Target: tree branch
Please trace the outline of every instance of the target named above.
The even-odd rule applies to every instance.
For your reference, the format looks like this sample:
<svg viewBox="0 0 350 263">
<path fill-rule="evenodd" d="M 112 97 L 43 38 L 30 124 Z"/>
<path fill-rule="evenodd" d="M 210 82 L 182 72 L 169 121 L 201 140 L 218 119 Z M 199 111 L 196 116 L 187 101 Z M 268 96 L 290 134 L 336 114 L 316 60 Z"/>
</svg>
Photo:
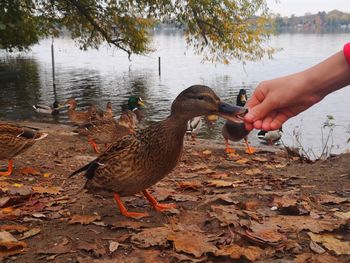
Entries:
<svg viewBox="0 0 350 263">
<path fill-rule="evenodd" d="M 66 0 L 66 1 L 75 7 L 88 21 L 97 31 L 101 33 L 101 34 L 109 44 L 112 44 L 124 51 L 128 54 L 128 59 L 130 60 L 131 55 L 131 51 L 121 46 L 119 40 L 121 39 L 112 39 L 108 33 L 99 25 L 91 15 L 84 5 L 83 5 L 78 1 L 80 0 Z"/>
</svg>

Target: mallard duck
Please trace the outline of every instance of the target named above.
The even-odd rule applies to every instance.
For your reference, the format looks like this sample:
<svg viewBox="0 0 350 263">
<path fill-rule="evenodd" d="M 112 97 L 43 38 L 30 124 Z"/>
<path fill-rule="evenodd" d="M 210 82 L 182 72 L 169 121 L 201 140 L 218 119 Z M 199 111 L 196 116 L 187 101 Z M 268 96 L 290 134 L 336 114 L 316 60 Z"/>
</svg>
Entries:
<svg viewBox="0 0 350 263">
<path fill-rule="evenodd" d="M 130 96 L 128 100 L 128 109 L 132 111 L 135 115 L 138 122 L 141 122 L 144 117 L 144 113 L 141 108 L 145 106 L 145 105 L 141 97 L 134 96 Z"/>
<path fill-rule="evenodd" d="M 198 116 L 216 114 L 232 121 L 236 121 L 241 120 L 246 112 L 246 109 L 228 104 L 220 101 L 216 94 L 208 87 L 199 85 L 195 85 L 188 88 L 181 92 L 174 101 L 171 106 L 171 113 L 167 118 L 159 122 L 155 122 L 148 127 L 123 137 L 117 140 L 102 154 L 98 158 L 74 172 L 70 176 L 86 171 L 85 176 L 88 179 L 84 187 L 93 192 L 101 192 L 114 193 L 114 197 L 122 214 L 128 217 L 137 218 L 148 215 L 144 213 L 128 212 L 122 202 L 120 197 L 142 192 L 156 210 L 165 210 L 175 206 L 172 204 L 159 204 L 156 200 L 146 189 L 153 185 L 159 181 L 173 170 L 180 159 L 183 147 L 183 141 L 186 130 L 188 120 Z"/>
<path fill-rule="evenodd" d="M 68 110 L 68 116 L 71 122 L 80 125 L 87 123 L 92 119 L 96 118 L 98 114 L 97 115 L 97 110 L 96 106 L 92 105 L 90 107 L 88 111 L 76 111 L 77 102 L 76 101 L 74 98 L 71 98 L 67 100 L 65 104 L 69 107 Z"/>
<path fill-rule="evenodd" d="M 262 141 L 269 145 L 272 145 L 280 140 L 282 136 L 282 132 L 283 132 L 282 128 L 281 128 L 277 130 L 267 131 L 261 130 L 257 133 L 257 137 Z"/>
<path fill-rule="evenodd" d="M 111 143 L 121 137 L 125 136 L 133 131 L 128 128 L 121 125 L 113 118 L 104 118 L 102 119 L 97 119 L 93 120 L 88 123 L 84 124 L 74 131 L 80 135 L 88 138 L 88 141 L 92 146 L 95 152 L 96 153 L 100 153 L 97 144 L 104 144 L 106 145 Z"/>
<path fill-rule="evenodd" d="M 34 108 L 36 112 L 46 114 L 57 115 L 59 114 L 59 110 L 65 106 L 62 105 L 58 103 L 60 102 L 56 101 L 55 100 L 52 106 L 53 107 L 47 106 L 49 105 L 37 104 L 33 105 L 33 109 Z"/>
<path fill-rule="evenodd" d="M 43 133 L 19 126 L 19 125 L 7 122 L 1 121 L 0 122 L 0 160 L 8 159 L 8 170 L 5 172 L 0 172 L 0 175 L 7 176 L 11 175 L 13 168 L 13 163 L 12 159 L 19 154 L 23 152 L 35 144 L 35 142 L 44 138 L 47 136 L 47 133 Z"/>
<path fill-rule="evenodd" d="M 103 113 L 103 117 L 106 118 L 113 118 L 114 116 L 113 110 L 112 108 L 112 104 L 111 102 L 107 102 L 106 107 L 105 113 L 104 111 Z"/>
<path fill-rule="evenodd" d="M 249 145 L 247 138 L 249 132 L 245 129 L 245 125 L 243 121 L 239 122 L 236 122 L 226 121 L 223 127 L 222 128 L 222 134 L 225 140 L 226 150 L 225 148 L 226 153 L 234 153 L 235 151 L 234 149 L 230 148 L 229 144 L 229 140 L 232 141 L 239 141 L 243 139 L 244 139 L 246 146 L 246 152 L 249 154 L 253 154 L 255 151 L 255 149 Z M 247 100 L 247 94 L 245 89 L 240 89 L 238 96 L 237 95 L 236 105 L 242 107 L 244 106 Z"/>
<path fill-rule="evenodd" d="M 194 141 L 195 140 L 197 135 L 199 132 L 202 126 L 202 119 L 199 115 L 199 117 L 195 117 L 188 121 L 187 126 L 186 134 L 192 135 L 191 136 Z"/>
</svg>

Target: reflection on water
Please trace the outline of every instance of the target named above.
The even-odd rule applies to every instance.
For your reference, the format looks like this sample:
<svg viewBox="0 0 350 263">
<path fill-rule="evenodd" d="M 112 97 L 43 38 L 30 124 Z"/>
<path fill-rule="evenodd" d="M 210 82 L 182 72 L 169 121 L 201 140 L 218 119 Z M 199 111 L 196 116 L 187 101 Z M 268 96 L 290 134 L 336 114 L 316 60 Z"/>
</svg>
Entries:
<svg viewBox="0 0 350 263">
<path fill-rule="evenodd" d="M 51 104 L 56 99 L 62 102 L 71 97 L 75 97 L 78 102 L 78 107 L 83 109 L 92 102 L 103 109 L 108 101 L 112 101 L 115 113 L 120 114 L 120 105 L 124 104 L 130 95 L 140 96 L 147 102 L 146 113 L 148 120 L 160 120 L 169 113 L 171 102 L 182 89 L 194 84 L 204 84 L 213 88 L 221 98 L 230 102 L 234 102 L 239 89 L 243 87 L 247 89 L 249 95 L 260 81 L 303 70 L 341 49 L 343 44 L 349 39 L 349 33 L 325 34 L 282 34 L 273 38 L 270 43 L 273 47 L 284 49 L 275 55 L 274 59 L 248 63 L 244 66 L 238 63 L 228 65 L 215 65 L 208 63 L 202 63 L 201 57 L 196 55 L 187 47 L 182 35 L 174 31 L 168 31 L 154 35 L 154 47 L 158 50 L 147 56 L 134 56 L 129 63 L 126 54 L 106 46 L 102 47 L 99 51 L 93 50 L 86 52 L 79 50 L 70 39 L 55 39 L 56 91 L 53 90 L 51 70 L 51 41 L 43 40 L 27 54 L 0 55 L 0 117 L 10 119 L 30 119 L 38 121 L 67 122 L 67 117 L 62 113 L 57 119 L 34 112 L 32 105 L 38 103 Z M 320 149 L 321 135 L 320 128 L 327 115 L 333 115 L 337 124 L 350 125 L 350 117 L 348 103 L 350 96 L 350 89 L 344 89 L 333 94 L 305 113 L 289 121 L 284 128 L 284 140 L 288 145 L 293 143 L 293 130 L 302 124 L 303 143 L 306 148 L 313 147 L 316 152 Z M 336 129 L 334 136 L 334 144 L 339 146 L 338 152 L 347 148 L 346 140 L 348 135 L 342 130 Z M 214 127 L 203 129 L 201 137 L 220 138 L 221 122 Z M 162 58 L 162 76 L 158 75 L 158 57 Z M 5 70 L 13 72 L 6 77 L 2 74 Z M 254 135 L 250 137 L 254 144 L 258 144 Z"/>
</svg>

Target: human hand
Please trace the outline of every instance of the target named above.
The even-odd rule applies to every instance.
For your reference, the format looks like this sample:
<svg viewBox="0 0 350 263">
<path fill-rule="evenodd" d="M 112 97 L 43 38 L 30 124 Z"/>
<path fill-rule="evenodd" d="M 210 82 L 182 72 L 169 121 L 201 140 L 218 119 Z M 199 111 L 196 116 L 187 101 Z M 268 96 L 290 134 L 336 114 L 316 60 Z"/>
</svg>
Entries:
<svg viewBox="0 0 350 263">
<path fill-rule="evenodd" d="M 250 131 L 254 128 L 266 130 L 275 130 L 280 128 L 285 121 L 292 117 L 297 115 L 319 101 L 324 97 L 323 94 L 317 94 L 313 92 L 312 83 L 308 83 L 308 79 L 304 72 L 299 73 L 275 79 L 261 82 L 257 87 L 249 101 L 247 102 L 246 106 L 249 110 L 245 117 L 246 129 Z"/>
</svg>

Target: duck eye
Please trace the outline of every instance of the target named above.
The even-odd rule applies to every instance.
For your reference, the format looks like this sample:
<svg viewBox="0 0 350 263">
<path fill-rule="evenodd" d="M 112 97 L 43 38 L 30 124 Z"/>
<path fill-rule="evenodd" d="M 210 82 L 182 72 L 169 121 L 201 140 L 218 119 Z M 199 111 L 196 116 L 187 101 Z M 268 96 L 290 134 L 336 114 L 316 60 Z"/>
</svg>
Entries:
<svg viewBox="0 0 350 263">
<path fill-rule="evenodd" d="M 202 100 L 206 99 L 203 97 L 205 96 L 198 96 L 197 99 Z"/>
</svg>

